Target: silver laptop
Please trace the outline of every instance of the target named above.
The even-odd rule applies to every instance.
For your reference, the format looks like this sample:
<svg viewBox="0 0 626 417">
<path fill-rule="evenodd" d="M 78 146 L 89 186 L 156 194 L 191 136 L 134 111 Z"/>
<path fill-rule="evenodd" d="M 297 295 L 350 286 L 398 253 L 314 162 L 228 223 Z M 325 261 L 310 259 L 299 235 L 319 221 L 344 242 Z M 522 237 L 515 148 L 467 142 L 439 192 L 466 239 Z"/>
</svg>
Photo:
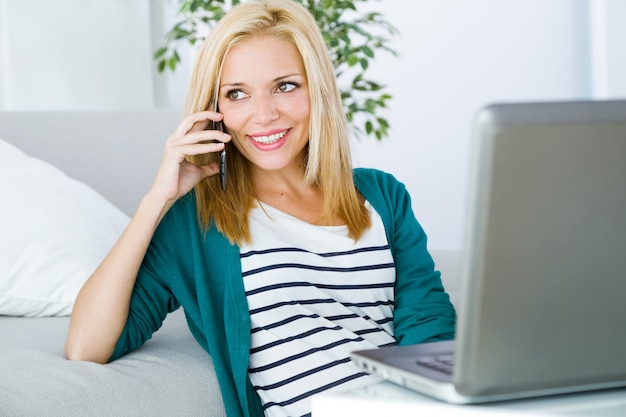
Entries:
<svg viewBox="0 0 626 417">
<path fill-rule="evenodd" d="M 354 352 L 351 359 L 362 369 L 419 392 L 451 403 L 478 403 L 626 386 L 626 100 L 550 103 L 498 104 L 487 107 L 478 114 L 475 124 L 466 238 L 462 271 L 462 290 L 455 342 L 441 342 Z"/>
</svg>

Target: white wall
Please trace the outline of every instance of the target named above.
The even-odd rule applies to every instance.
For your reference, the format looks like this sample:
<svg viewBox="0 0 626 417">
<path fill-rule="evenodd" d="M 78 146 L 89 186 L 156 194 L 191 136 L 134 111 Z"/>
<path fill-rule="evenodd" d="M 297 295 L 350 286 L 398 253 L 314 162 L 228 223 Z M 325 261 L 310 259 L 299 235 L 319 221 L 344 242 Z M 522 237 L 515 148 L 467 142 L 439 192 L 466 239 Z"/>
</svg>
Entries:
<svg viewBox="0 0 626 417">
<path fill-rule="evenodd" d="M 367 6 L 380 11 L 402 32 L 393 44 L 400 54 L 399 58 L 381 56 L 371 70 L 370 77 L 387 85 L 394 97 L 388 117 L 392 127 L 390 138 L 381 143 L 369 140 L 354 143 L 355 164 L 380 168 L 391 172 L 406 184 L 413 197 L 415 212 L 428 234 L 432 248 L 459 248 L 462 243 L 466 191 L 467 159 L 472 119 L 479 108 L 493 101 L 550 100 L 626 97 L 626 33 L 626 3 L 622 0 L 381 0 Z M 180 107 L 190 64 L 187 60 L 176 74 L 156 74 L 151 57 L 165 29 L 172 26 L 175 8 L 170 0 L 40 0 L 0 0 L 0 110 Z"/>
<path fill-rule="evenodd" d="M 389 117 L 392 123 L 391 140 L 381 144 L 369 141 L 358 144 L 355 154 L 357 163 L 368 166 L 376 166 L 389 171 L 405 182 L 412 195 L 415 213 L 429 235 L 431 247 L 456 248 L 462 246 L 471 122 L 478 109 L 491 102 L 502 101 L 575 99 L 589 97 L 591 92 L 586 9 L 586 1 L 560 0 L 531 0 L 517 1 L 485 0 L 462 1 L 448 0 L 416 0 L 399 7 L 401 0 L 388 0 L 398 6 L 385 8 L 385 14 L 398 28 L 402 35 L 395 47 L 402 53 L 399 59 L 379 60 L 374 70 L 377 78 L 387 83 L 394 97 Z"/>
<path fill-rule="evenodd" d="M 17 110 L 146 108 L 152 106 L 154 101 L 151 71 L 153 65 L 151 57 L 149 0 L 28 0 L 0 0 L 0 109 Z"/>
</svg>

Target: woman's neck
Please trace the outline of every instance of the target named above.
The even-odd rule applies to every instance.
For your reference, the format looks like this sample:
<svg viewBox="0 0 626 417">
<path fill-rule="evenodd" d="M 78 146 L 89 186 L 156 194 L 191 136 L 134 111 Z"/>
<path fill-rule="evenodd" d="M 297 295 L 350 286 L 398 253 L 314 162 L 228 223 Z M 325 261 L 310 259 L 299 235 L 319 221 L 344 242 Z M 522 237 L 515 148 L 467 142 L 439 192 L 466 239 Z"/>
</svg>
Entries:
<svg viewBox="0 0 626 417">
<path fill-rule="evenodd" d="M 255 178 L 254 186 L 257 199 L 262 203 L 266 204 L 297 218 L 311 224 L 329 226 L 334 226 L 343 225 L 344 221 L 338 216 L 334 216 L 330 219 L 323 219 L 324 200 L 323 195 L 319 187 L 313 184 L 306 184 L 303 175 L 297 176 L 264 176 L 260 178 Z"/>
</svg>

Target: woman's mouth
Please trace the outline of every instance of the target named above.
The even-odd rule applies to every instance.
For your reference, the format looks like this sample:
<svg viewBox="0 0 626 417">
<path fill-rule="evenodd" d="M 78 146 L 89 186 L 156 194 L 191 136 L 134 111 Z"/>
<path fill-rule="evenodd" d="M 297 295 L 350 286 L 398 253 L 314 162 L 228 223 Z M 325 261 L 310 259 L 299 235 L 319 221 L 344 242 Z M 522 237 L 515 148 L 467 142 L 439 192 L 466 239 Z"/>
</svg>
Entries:
<svg viewBox="0 0 626 417">
<path fill-rule="evenodd" d="M 265 145 L 269 145 L 277 142 L 281 139 L 288 133 L 289 129 L 283 131 L 275 133 L 268 135 L 250 136 L 253 141 L 259 144 Z"/>
</svg>

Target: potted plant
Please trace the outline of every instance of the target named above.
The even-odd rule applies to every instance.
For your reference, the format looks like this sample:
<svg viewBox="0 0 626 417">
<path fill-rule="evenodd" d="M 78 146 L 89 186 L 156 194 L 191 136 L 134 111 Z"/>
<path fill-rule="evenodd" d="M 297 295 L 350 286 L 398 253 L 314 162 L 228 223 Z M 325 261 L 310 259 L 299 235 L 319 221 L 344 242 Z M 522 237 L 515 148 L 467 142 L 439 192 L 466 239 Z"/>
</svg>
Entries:
<svg viewBox="0 0 626 417">
<path fill-rule="evenodd" d="M 357 3 L 363 3 L 369 0 L 295 0 L 307 7 L 317 21 L 329 49 L 339 83 L 346 116 L 354 133 L 358 137 L 365 135 L 381 140 L 388 136 L 389 123 L 382 114 L 392 96 L 385 92 L 385 86 L 367 78 L 366 73 L 370 63 L 380 50 L 395 57 L 396 53 L 389 45 L 390 37 L 397 36 L 397 30 L 377 12 L 362 12 L 358 10 Z M 201 42 L 214 24 L 233 6 L 241 2 L 238 0 L 176 0 L 178 4 L 178 15 L 180 19 L 164 36 L 164 45 L 157 50 L 154 55 L 160 73 L 166 70 L 174 71 L 181 60 L 178 50 L 185 42 L 194 45 Z"/>
</svg>

